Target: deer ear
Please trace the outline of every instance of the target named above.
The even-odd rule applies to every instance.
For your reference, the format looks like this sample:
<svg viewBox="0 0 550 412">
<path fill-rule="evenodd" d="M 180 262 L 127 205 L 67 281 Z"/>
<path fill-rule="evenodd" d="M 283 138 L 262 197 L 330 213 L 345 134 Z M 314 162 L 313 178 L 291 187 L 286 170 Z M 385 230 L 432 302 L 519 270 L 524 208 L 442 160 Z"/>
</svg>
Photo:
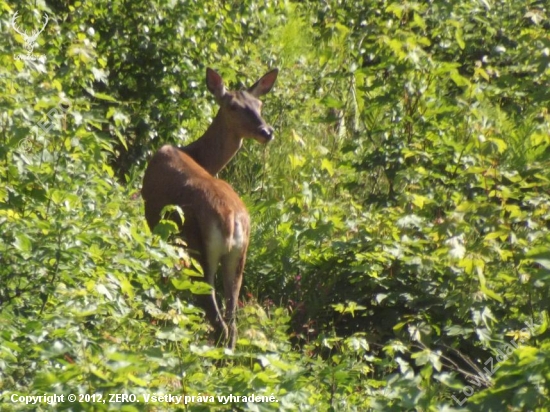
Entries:
<svg viewBox="0 0 550 412">
<path fill-rule="evenodd" d="M 206 84 L 208 89 L 215 97 L 218 102 L 225 94 L 225 88 L 222 77 L 215 71 L 210 68 L 206 68 Z"/>
<path fill-rule="evenodd" d="M 249 93 L 256 97 L 259 97 L 269 92 L 273 86 L 277 78 L 278 74 L 278 70 L 279 69 L 275 68 L 263 76 L 252 86 L 248 90 Z"/>
</svg>

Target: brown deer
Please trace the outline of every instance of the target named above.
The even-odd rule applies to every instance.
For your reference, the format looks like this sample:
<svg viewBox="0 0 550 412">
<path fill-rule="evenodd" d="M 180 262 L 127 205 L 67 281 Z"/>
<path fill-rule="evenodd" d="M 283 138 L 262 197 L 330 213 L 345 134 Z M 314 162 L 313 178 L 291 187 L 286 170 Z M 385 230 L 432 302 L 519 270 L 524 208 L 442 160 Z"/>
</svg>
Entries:
<svg viewBox="0 0 550 412">
<path fill-rule="evenodd" d="M 144 175 L 142 194 L 145 205 L 145 213 L 149 228 L 153 230 L 159 221 L 162 209 L 168 205 L 177 205 L 184 211 L 184 223 L 174 218 L 180 227 L 182 236 L 191 252 L 203 269 L 205 281 L 213 287 L 210 294 L 197 296 L 199 305 L 204 309 L 206 316 L 214 328 L 218 342 L 224 341 L 231 348 L 235 348 L 236 334 L 235 314 L 249 240 L 250 218 L 244 203 L 228 183 L 214 177 L 234 156 L 241 147 L 243 138 L 252 138 L 264 144 L 273 139 L 273 128 L 266 124 L 261 115 L 261 102 L 257 99 L 270 91 L 278 75 L 278 69 L 271 70 L 245 91 L 230 92 L 226 90 L 221 76 L 209 67 L 206 72 L 206 85 L 220 106 L 218 113 L 202 137 L 187 146 L 181 147 L 166 145 L 160 148 L 150 161 Z M 221 263 L 225 301 L 225 318 L 221 315 L 216 299 L 214 287 L 215 275 Z"/>
</svg>

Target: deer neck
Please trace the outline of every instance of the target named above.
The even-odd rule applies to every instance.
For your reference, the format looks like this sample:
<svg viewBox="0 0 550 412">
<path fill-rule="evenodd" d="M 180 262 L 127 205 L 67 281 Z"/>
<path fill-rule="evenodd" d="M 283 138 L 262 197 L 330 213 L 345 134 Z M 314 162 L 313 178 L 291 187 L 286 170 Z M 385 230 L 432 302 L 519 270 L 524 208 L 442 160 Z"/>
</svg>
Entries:
<svg viewBox="0 0 550 412">
<path fill-rule="evenodd" d="M 216 175 L 235 155 L 242 146 L 242 137 L 239 137 L 237 133 L 232 132 L 231 128 L 226 123 L 219 111 L 216 117 L 206 131 L 200 138 L 181 149 L 191 157 L 201 166 L 212 175 Z"/>
</svg>

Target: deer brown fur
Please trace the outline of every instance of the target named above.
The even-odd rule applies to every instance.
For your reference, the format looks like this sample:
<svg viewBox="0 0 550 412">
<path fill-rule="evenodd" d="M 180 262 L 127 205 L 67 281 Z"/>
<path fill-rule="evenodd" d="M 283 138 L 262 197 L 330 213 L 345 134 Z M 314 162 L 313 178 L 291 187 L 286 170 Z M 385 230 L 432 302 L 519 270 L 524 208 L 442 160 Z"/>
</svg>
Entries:
<svg viewBox="0 0 550 412">
<path fill-rule="evenodd" d="M 262 143 L 270 142 L 273 137 L 273 128 L 267 125 L 261 115 L 261 102 L 257 99 L 270 91 L 277 77 L 277 69 L 271 70 L 246 91 L 226 92 L 221 76 L 211 69 L 207 69 L 206 82 L 208 89 L 213 93 L 220 108 L 214 120 L 202 137 L 189 145 L 180 148 L 168 145 L 161 147 L 151 159 L 144 175 L 142 194 L 145 204 L 146 219 L 151 230 L 159 223 L 161 210 L 168 205 L 177 205 L 184 211 L 184 224 L 174 219 L 180 226 L 182 236 L 188 247 L 203 269 L 205 281 L 213 287 L 209 295 L 198 295 L 198 301 L 215 330 L 218 341 L 227 343 L 229 347 L 234 348 L 237 336 L 235 315 L 249 241 L 250 218 L 244 203 L 228 183 L 213 176 L 226 165 L 241 147 L 243 138 L 252 138 Z M 215 275 L 220 265 L 222 274 L 225 300 L 225 317 L 221 315 L 216 299 L 214 287 Z"/>
</svg>

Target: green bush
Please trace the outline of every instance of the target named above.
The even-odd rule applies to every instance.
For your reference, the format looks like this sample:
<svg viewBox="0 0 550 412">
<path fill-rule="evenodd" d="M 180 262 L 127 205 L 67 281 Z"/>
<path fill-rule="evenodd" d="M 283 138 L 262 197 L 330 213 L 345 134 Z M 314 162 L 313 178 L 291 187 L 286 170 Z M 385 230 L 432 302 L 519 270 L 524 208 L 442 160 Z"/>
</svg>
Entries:
<svg viewBox="0 0 550 412">
<path fill-rule="evenodd" d="M 0 0 L 2 36 L 0 59 L 0 392 L 3 410 L 276 410 L 317 411 L 412 410 L 547 411 L 549 393 L 550 173 L 550 49 L 548 8 L 541 2 L 343 2 L 219 2 L 173 1 L 21 2 L 16 5 Z M 213 346 L 202 314 L 190 298 L 197 288 L 187 253 L 146 228 L 139 189 L 148 156 L 164 143 L 186 144 L 202 134 L 216 110 L 204 85 L 204 68 L 214 67 L 234 87 L 247 84 L 271 67 L 281 68 L 277 84 L 265 101 L 264 116 L 276 129 L 276 140 L 266 147 L 249 142 L 219 177 L 229 181 L 242 196 L 252 214 L 253 230 L 239 312 L 239 338 L 235 352 Z M 18 26 L 30 33 L 47 13 L 49 21 L 34 47 L 35 61 L 13 57 L 25 53 L 24 38 L 10 27 L 14 13 L 19 12 Z M 18 396 L 64 395 L 64 402 L 25 405 Z M 273 396 L 278 402 L 256 402 L 222 398 L 231 395 Z M 150 395 L 182 396 L 188 404 L 151 400 Z M 69 394 L 96 395 L 71 404 Z"/>
</svg>

